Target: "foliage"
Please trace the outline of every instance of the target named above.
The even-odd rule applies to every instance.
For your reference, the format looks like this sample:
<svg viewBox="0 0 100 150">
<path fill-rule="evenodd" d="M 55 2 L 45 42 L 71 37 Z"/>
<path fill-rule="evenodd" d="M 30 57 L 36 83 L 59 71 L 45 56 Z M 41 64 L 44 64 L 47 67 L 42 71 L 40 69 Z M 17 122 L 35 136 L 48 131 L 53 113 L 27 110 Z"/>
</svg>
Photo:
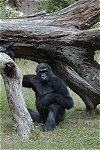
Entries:
<svg viewBox="0 0 100 150">
<path fill-rule="evenodd" d="M 40 4 L 42 9 L 47 11 L 48 12 L 53 12 L 59 10 L 68 6 L 78 0 L 42 0 L 42 2 Z"/>
<path fill-rule="evenodd" d="M 30 137 L 30 139 L 26 141 L 21 140 L 16 131 L 16 127 L 11 118 L 11 114 L 9 110 L 9 107 L 7 102 L 6 93 L 4 87 L 3 82 L 1 79 L 1 84 L 0 101 L 1 105 L 0 106 L 0 114 L 1 120 L 0 118 L 1 124 L 0 122 L 1 130 L 0 134 L 1 136 L 1 149 L 5 149 L 3 150 L 9 149 L 11 150 L 18 149 L 47 150 L 94 150 L 99 150 L 99 114 L 97 114 L 91 115 L 85 112 L 85 106 L 81 99 L 74 93 L 71 90 L 70 92 L 73 98 L 75 103 L 75 107 L 69 111 L 68 110 L 67 115 L 65 121 L 57 126 L 57 127 L 54 131 L 50 132 L 41 133 L 38 128 L 40 128 L 38 124 L 35 125 L 35 129 Z M 32 61 L 16 60 L 17 64 L 20 68 L 23 73 L 24 74 L 31 73 L 35 73 L 36 65 Z M 24 88 L 23 92 L 27 107 L 31 108 L 35 110 L 35 98 L 32 90 Z M 100 108 L 100 106 L 97 107 Z"/>
<path fill-rule="evenodd" d="M 100 50 L 96 50 L 94 55 L 94 59 L 100 64 Z M 91 28 L 100 28 L 100 22 L 98 22 L 94 24 Z"/>
<path fill-rule="evenodd" d="M 96 60 L 100 65 L 100 50 L 96 50 L 94 56 L 94 60 Z"/>
<path fill-rule="evenodd" d="M 100 22 L 95 23 L 92 27 L 92 28 L 96 28 L 100 27 Z"/>
<path fill-rule="evenodd" d="M 0 0 L 0 18 L 12 18 L 17 17 L 23 14 L 20 13 L 22 12 L 20 12 L 13 8 L 13 9 L 10 7 L 9 6 L 7 3 L 8 2 L 4 0 Z"/>
</svg>

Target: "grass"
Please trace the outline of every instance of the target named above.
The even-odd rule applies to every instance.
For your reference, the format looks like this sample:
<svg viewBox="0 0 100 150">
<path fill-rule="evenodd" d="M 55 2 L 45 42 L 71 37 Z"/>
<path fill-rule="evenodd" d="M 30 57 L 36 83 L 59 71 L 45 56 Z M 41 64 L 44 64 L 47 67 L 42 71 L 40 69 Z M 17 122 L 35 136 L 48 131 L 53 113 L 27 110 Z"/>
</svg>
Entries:
<svg viewBox="0 0 100 150">
<path fill-rule="evenodd" d="M 3 83 L 3 81 L 0 77 L 1 81 L 1 85 L 0 102 L 0 109 L 1 121 L 0 119 L 1 128 L 0 132 L 1 138 L 1 149 L 4 150 L 8 149 L 12 150 L 16 149 L 20 150 L 21 149 L 44 150 L 100 150 L 99 143 L 100 134 L 99 129 L 99 115 L 97 114 L 91 115 L 86 113 L 85 110 L 85 106 L 81 99 L 74 93 L 70 90 L 70 92 L 73 98 L 75 103 L 75 107 L 69 111 L 67 112 L 67 116 L 64 122 L 58 125 L 56 129 L 53 131 L 44 133 L 40 132 L 38 123 L 35 125 L 35 129 L 28 140 L 26 141 L 21 140 L 21 139 L 18 135 L 16 130 L 16 126 L 13 122 L 11 118 L 11 113 L 10 113 L 5 91 Z M 35 73 L 35 70 L 36 64 L 30 61 L 25 61 L 21 60 L 21 61 L 18 60 L 16 61 L 21 70 L 23 74 L 31 73 Z M 24 96 L 27 106 L 28 107 L 34 109 L 35 109 L 35 96 L 32 90 L 24 88 L 23 89 Z M 97 107 L 100 108 L 100 106 Z"/>
</svg>

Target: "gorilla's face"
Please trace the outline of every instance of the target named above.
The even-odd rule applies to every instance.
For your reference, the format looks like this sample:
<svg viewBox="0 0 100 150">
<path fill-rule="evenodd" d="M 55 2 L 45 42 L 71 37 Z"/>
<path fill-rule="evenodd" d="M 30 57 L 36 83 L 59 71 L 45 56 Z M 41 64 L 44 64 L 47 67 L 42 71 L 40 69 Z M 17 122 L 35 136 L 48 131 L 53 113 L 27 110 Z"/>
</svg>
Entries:
<svg viewBox="0 0 100 150">
<path fill-rule="evenodd" d="M 52 71 L 51 67 L 47 64 L 46 63 L 42 63 L 38 65 L 36 70 L 37 76 L 40 80 L 42 82 L 46 83 L 51 79 Z"/>
</svg>

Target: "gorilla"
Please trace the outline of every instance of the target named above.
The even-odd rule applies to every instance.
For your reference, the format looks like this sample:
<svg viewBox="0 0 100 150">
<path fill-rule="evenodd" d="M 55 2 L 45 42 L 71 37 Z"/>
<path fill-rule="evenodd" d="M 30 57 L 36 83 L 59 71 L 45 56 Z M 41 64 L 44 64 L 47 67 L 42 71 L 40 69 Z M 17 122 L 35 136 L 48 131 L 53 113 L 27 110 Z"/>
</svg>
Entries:
<svg viewBox="0 0 100 150">
<path fill-rule="evenodd" d="M 36 71 L 36 75 L 24 75 L 22 85 L 23 83 L 23 87 L 32 88 L 32 90 L 34 90 L 36 98 L 36 107 L 37 111 L 33 111 L 30 109 L 28 109 L 29 112 L 33 121 L 34 122 L 41 123 L 41 132 L 53 130 L 56 126 L 57 125 L 64 120 L 66 115 L 65 110 L 65 109 L 69 110 L 70 109 L 74 106 L 73 101 L 63 80 L 58 77 L 53 73 L 51 68 L 48 64 L 44 63 L 40 63 L 37 67 Z"/>
</svg>

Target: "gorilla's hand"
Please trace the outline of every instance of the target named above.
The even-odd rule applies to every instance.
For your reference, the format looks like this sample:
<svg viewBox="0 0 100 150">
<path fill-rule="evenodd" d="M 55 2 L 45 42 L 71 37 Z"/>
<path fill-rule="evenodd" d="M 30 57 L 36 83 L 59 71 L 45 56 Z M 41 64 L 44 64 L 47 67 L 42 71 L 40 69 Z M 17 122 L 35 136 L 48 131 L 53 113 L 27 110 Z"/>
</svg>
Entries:
<svg viewBox="0 0 100 150">
<path fill-rule="evenodd" d="M 53 94 L 51 93 L 44 96 L 44 97 L 40 99 L 40 103 L 41 107 L 48 107 L 51 103 L 52 105 L 53 99 Z"/>
<path fill-rule="evenodd" d="M 45 108 L 49 106 L 50 104 L 50 102 L 45 99 L 43 101 L 43 98 L 40 102 L 40 106 L 41 108 Z"/>
</svg>

